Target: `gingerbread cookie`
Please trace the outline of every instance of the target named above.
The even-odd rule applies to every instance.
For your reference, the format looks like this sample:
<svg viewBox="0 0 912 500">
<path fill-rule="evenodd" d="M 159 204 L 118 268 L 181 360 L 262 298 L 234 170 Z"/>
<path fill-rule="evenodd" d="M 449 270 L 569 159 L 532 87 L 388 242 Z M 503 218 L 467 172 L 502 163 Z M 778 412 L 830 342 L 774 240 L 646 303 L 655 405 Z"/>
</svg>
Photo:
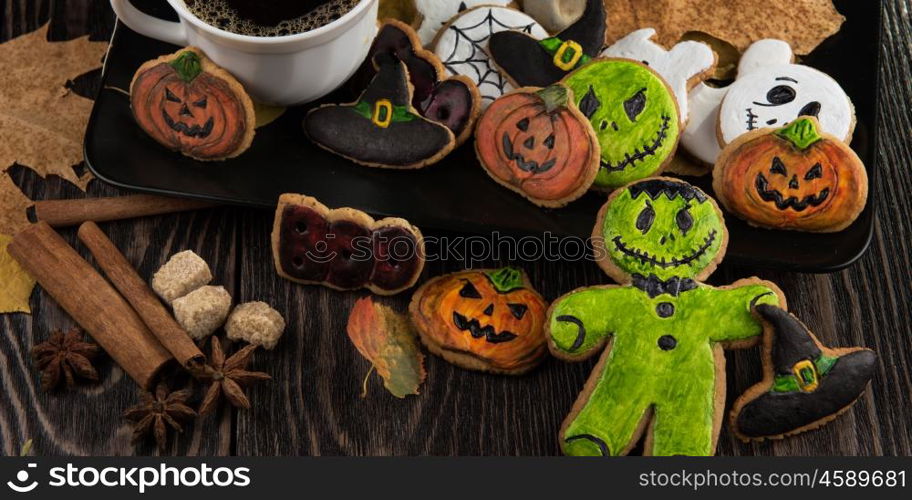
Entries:
<svg viewBox="0 0 912 500">
<path fill-rule="evenodd" d="M 459 366 L 469 369 L 508 374 L 518 374 L 526 372 L 538 364 L 547 352 L 544 327 L 547 302 L 532 288 L 526 275 L 521 269 L 504 268 L 499 270 L 465 271 L 436 278 L 422 285 L 415 293 L 409 307 L 410 316 L 420 335 L 422 342 L 434 353 Z"/>
<path fill-rule="evenodd" d="M 299 283 L 323 285 L 338 290 L 351 290 L 366 288 L 377 295 L 392 295 L 408 289 L 416 283 L 424 267 L 425 257 L 423 238 L 420 231 L 403 219 L 391 218 L 376 221 L 365 213 L 350 208 L 330 209 L 313 198 L 295 194 L 284 194 L 279 199 L 271 238 L 275 265 L 280 276 Z"/>
<path fill-rule="evenodd" d="M 833 349 L 826 347 L 795 317 L 782 309 L 769 305 L 757 305 L 756 312 L 767 326 L 767 333 L 764 339 L 763 359 L 764 375 L 763 381 L 746 391 L 735 403 L 732 410 L 730 424 L 734 433 L 744 441 L 781 438 L 821 427 L 849 409 L 861 395 L 873 376 L 877 363 L 877 356 L 872 350 L 857 347 Z"/>
<path fill-rule="evenodd" d="M 333 104 L 321 106 L 310 111 L 304 121 L 304 131 L 319 146 L 362 165 L 377 167 L 412 169 L 436 163 L 455 148 L 456 142 L 452 132 L 445 126 L 422 117 L 411 105 L 411 90 L 405 64 L 388 54 L 378 54 L 376 61 L 379 69 L 374 79 L 356 102 L 348 104 Z"/>
<path fill-rule="evenodd" d="M 815 118 L 803 117 L 783 128 L 758 130 L 741 136 L 723 150 L 713 172 L 713 188 L 721 203 L 734 214 L 759 227 L 815 232 L 835 232 L 844 229 L 856 220 L 866 205 L 868 189 L 868 181 L 864 164 L 853 151 L 836 137 L 819 132 L 819 123 Z"/>
<path fill-rule="evenodd" d="M 597 189 L 612 190 L 631 182 L 661 173 L 676 151 L 680 128 L 680 119 L 674 94 L 659 74 L 640 63 L 624 59 L 597 59 L 568 76 L 563 83 L 573 91 L 579 109 L 590 121 L 598 137 L 601 148 L 600 171 L 594 185 Z"/>
<path fill-rule="evenodd" d="M 461 144 L 470 137 L 476 120 L 481 108 L 481 97 L 474 82 L 466 76 L 461 75 L 445 78 L 445 69 L 435 54 L 423 48 L 413 27 L 396 20 L 388 19 L 383 22 L 368 53 L 367 58 L 350 82 L 354 88 L 363 89 L 376 74 L 377 68 L 373 62 L 378 54 L 388 54 L 394 56 L 406 64 L 410 82 L 413 88 L 412 105 L 423 117 L 447 126 L 456 137 L 457 145 Z"/>
<path fill-rule="evenodd" d="M 579 20 L 553 37 L 540 40 L 518 31 L 505 31 L 496 33 L 490 37 L 488 46 L 489 54 L 496 65 L 510 80 L 515 87 L 546 87 L 561 80 L 569 73 L 584 65 L 599 54 L 605 43 L 606 14 L 602 0 L 586 0 L 586 6 Z"/>
<path fill-rule="evenodd" d="M 461 12 L 441 29 L 433 44 L 434 50 L 449 74 L 467 75 L 477 85 L 482 98 L 482 107 L 485 107 L 504 94 L 515 89 L 492 64 L 487 53 L 488 40 L 495 33 L 511 30 L 516 30 L 538 39 L 546 38 L 549 34 L 535 20 L 522 12 L 514 9 L 503 7 L 481 6 Z"/>
<path fill-rule="evenodd" d="M 136 72 L 130 86 L 131 107 L 135 120 L 148 135 L 167 148 L 198 160 L 211 161 L 236 157 L 248 149 L 253 141 L 256 117 L 253 103 L 241 84 L 227 72 L 214 64 L 197 48 L 190 47 L 145 63 Z"/>
<path fill-rule="evenodd" d="M 677 101 L 682 126 L 686 124 L 689 111 L 687 98 L 689 90 L 712 75 L 716 64 L 716 55 L 708 45 L 693 41 L 683 41 L 668 50 L 652 41 L 656 34 L 654 28 L 645 28 L 633 32 L 602 51 L 602 57 L 631 59 L 645 64 L 658 73 L 673 90 Z"/>
<path fill-rule="evenodd" d="M 721 288 L 703 283 L 724 256 L 729 235 L 717 204 L 699 189 L 677 179 L 657 178 L 635 182 L 613 193 L 601 210 L 593 233 L 599 266 L 620 285 L 583 288 L 557 299 L 551 306 L 546 330 L 552 354 L 568 360 L 582 360 L 602 351 L 602 357 L 562 426 L 559 442 L 567 455 L 623 455 L 630 451 L 645 432 L 645 455 L 713 455 L 721 423 L 726 391 L 723 348 L 745 347 L 755 343 L 764 330 L 751 311 L 758 304 L 784 305 L 784 296 L 775 284 L 752 277 Z"/>
<path fill-rule="evenodd" d="M 480 120 L 476 132 L 475 149 L 481 164 L 493 179 L 506 187 L 523 195 L 536 204 L 547 207 L 560 207 L 584 195 L 592 185 L 599 170 L 600 150 L 598 139 L 587 118 L 576 108 L 571 91 L 567 87 L 557 84 L 544 89 L 530 88 L 521 89 L 500 98 L 491 105 Z"/>
<path fill-rule="evenodd" d="M 421 21 L 417 32 L 421 45 L 430 46 L 441 29 L 456 16 L 469 9 L 484 5 L 498 6 L 500 7 L 515 6 L 515 0 L 415 0 L 416 6 L 421 17 Z"/>
</svg>

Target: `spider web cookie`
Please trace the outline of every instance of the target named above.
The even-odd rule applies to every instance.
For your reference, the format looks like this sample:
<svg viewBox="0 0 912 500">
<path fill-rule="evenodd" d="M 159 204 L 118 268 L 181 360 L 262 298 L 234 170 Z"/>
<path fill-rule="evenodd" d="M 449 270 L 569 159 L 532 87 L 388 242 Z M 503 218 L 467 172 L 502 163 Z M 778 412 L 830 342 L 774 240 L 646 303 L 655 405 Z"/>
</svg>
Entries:
<svg viewBox="0 0 912 500">
<path fill-rule="evenodd" d="M 482 105 L 486 106 L 504 94 L 514 89 L 505 76 L 493 65 L 487 52 L 488 40 L 494 33 L 513 30 L 518 31 L 539 39 L 546 38 L 549 33 L 531 17 L 514 9 L 499 7 L 480 6 L 463 12 L 448 23 L 439 33 L 434 45 L 435 53 L 441 60 L 448 73 L 468 76 L 476 83 L 483 98 Z"/>
</svg>

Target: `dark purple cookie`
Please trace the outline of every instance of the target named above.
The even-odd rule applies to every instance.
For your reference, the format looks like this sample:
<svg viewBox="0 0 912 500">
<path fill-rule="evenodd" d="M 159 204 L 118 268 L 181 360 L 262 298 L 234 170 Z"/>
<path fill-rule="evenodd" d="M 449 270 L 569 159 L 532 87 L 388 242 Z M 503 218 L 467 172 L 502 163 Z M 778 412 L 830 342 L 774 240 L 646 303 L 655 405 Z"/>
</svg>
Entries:
<svg viewBox="0 0 912 500">
<path fill-rule="evenodd" d="M 329 272 L 325 280 L 329 285 L 342 289 L 355 289 L 360 288 L 368 284 L 374 267 L 374 261 L 372 249 L 372 235 L 370 230 L 353 222 L 343 220 L 332 223 L 329 228 L 327 236 L 327 244 L 332 258 L 329 263 Z"/>
<path fill-rule="evenodd" d="M 464 81 L 457 79 L 448 79 L 437 84 L 430 96 L 417 107 L 420 114 L 428 119 L 442 124 L 449 128 L 457 138 L 461 136 L 473 118 L 473 112 L 475 97 L 473 93 Z"/>
<path fill-rule="evenodd" d="M 280 236 L 281 245 L 278 252 L 281 269 L 292 278 L 304 281 L 321 282 L 325 280 L 329 271 L 329 259 L 327 253 L 326 237 L 328 228 L 328 224 L 323 215 L 309 207 L 301 206 L 287 206 L 282 213 L 281 229 Z"/>
<path fill-rule="evenodd" d="M 423 257 L 420 253 L 419 246 L 414 234 L 402 227 L 396 226 L 391 226 L 376 230 L 373 235 L 373 250 L 375 262 L 371 281 L 373 285 L 384 290 L 397 290 L 403 288 L 413 281 L 423 268 Z"/>
</svg>

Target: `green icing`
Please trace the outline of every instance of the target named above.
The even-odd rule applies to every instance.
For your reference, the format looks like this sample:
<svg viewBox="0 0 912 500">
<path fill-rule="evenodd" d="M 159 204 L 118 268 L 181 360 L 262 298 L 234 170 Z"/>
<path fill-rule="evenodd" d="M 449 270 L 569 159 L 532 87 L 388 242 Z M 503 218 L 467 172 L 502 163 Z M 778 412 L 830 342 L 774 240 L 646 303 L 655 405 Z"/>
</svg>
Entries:
<svg viewBox="0 0 912 500">
<path fill-rule="evenodd" d="M 644 418 L 652 411 L 652 449 L 648 451 L 655 455 L 710 455 L 713 451 L 713 421 L 715 416 L 716 362 L 713 353 L 713 343 L 751 339 L 762 334 L 762 327 L 750 312 L 752 304 L 778 304 L 778 298 L 770 287 L 760 284 L 728 289 L 720 289 L 702 285 L 673 297 L 665 293 L 654 298 L 633 286 L 589 288 L 568 295 L 555 302 L 549 321 L 551 339 L 559 352 L 581 357 L 593 354 L 611 336 L 611 349 L 603 355 L 602 371 L 597 373 L 593 389 L 579 412 L 567 425 L 561 437 L 565 453 L 572 455 L 598 455 L 603 451 L 590 439 L 571 439 L 575 436 L 593 436 L 606 444 L 608 454 L 617 455 L 626 451 Z M 660 303 L 671 303 L 675 313 L 664 319 L 656 312 Z M 659 347 L 659 339 L 668 334 L 677 342 L 673 349 L 665 350 Z M 586 335 L 579 344 L 579 327 L 567 318 L 571 315 L 584 325 Z"/>
<path fill-rule="evenodd" d="M 555 55 L 562 45 L 563 45 L 564 41 L 557 37 L 552 37 L 539 41 L 540 46 L 551 55 Z M 574 68 L 578 68 L 586 64 L 593 59 L 584 52 L 574 67 Z M 564 54 L 563 61 L 568 64 L 571 61 L 575 54 L 569 50 Z"/>
<path fill-rule="evenodd" d="M 522 271 L 516 268 L 506 267 L 486 274 L 496 290 L 500 293 L 506 293 L 524 287 Z"/>
<path fill-rule="evenodd" d="M 689 200 L 674 191 L 663 192 L 654 199 L 646 192 L 641 192 L 635 197 L 629 188 L 614 197 L 601 221 L 605 247 L 613 263 L 627 274 L 654 275 L 663 280 L 672 277 L 693 278 L 700 274 L 718 256 L 725 237 L 726 230 L 721 216 L 709 200 L 701 201 L 694 196 Z"/>
<path fill-rule="evenodd" d="M 805 150 L 813 144 L 823 139 L 818 132 L 814 120 L 807 118 L 799 118 L 786 127 L 775 132 L 775 134 L 791 142 L 794 146 L 800 150 Z"/>
<path fill-rule="evenodd" d="M 680 130 L 679 119 L 675 97 L 661 78 L 651 70 L 632 61 L 610 60 L 597 60 L 579 69 L 563 81 L 574 93 L 575 99 L 594 126 L 602 150 L 602 166 L 594 185 L 606 189 L 614 189 L 636 180 L 653 176 L 675 151 Z"/>
<path fill-rule="evenodd" d="M 408 106 L 393 106 L 391 123 L 404 122 L 409 122 L 419 118 L 414 114 L 412 113 Z M 364 101 L 360 101 L 351 108 L 360 115 L 370 120 L 373 118 L 374 104 Z"/>
<path fill-rule="evenodd" d="M 192 51 L 184 51 L 175 58 L 170 64 L 175 70 L 180 78 L 187 83 L 192 82 L 202 71 L 202 65 L 198 55 Z"/>
<path fill-rule="evenodd" d="M 792 374 L 788 375 L 776 375 L 772 386 L 769 392 L 796 392 L 801 390 L 799 382 L 795 375 Z M 839 358 L 822 355 L 813 361 L 817 371 L 818 375 L 822 377 L 828 373 Z"/>
</svg>

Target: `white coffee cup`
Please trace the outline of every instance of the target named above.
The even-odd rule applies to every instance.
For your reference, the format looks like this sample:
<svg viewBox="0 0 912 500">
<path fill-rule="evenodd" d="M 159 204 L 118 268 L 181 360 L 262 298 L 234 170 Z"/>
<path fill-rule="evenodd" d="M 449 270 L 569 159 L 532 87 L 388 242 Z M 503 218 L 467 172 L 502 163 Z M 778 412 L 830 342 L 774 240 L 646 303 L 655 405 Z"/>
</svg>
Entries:
<svg viewBox="0 0 912 500">
<path fill-rule="evenodd" d="M 333 91 L 353 75 L 364 59 L 377 32 L 378 0 L 363 0 L 349 12 L 331 23 L 308 32 L 274 37 L 259 37 L 235 34 L 205 23 L 188 10 L 183 0 L 166 0 L 179 16 L 179 22 L 166 21 L 140 12 L 127 0 L 111 0 L 111 4 L 119 19 L 135 31 L 146 36 L 181 46 L 195 46 L 201 49 L 217 64 L 227 70 L 242 82 L 253 98 L 262 103 L 287 106 L 313 101 Z"/>
</svg>

